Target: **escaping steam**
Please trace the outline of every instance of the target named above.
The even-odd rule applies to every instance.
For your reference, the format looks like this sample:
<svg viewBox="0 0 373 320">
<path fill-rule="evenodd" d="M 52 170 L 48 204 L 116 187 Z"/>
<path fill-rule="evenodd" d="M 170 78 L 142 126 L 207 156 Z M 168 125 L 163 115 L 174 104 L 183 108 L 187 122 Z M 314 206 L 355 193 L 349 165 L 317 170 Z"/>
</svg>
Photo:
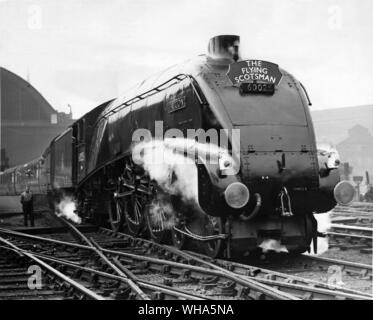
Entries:
<svg viewBox="0 0 373 320">
<path fill-rule="evenodd" d="M 173 195 L 180 195 L 184 200 L 197 202 L 198 195 L 197 176 L 197 169 L 193 160 L 177 152 L 168 146 L 165 141 L 156 141 L 144 142 L 137 145 L 133 151 L 133 157 L 135 162 L 143 166 L 143 167 L 148 173 L 151 179 L 155 180 L 164 191 Z"/>
<path fill-rule="evenodd" d="M 80 224 L 82 221 L 80 217 L 76 214 L 76 204 L 73 198 L 71 197 L 66 196 L 55 206 L 56 208 L 56 212 L 55 212 L 58 217 L 64 217 L 74 222 L 75 223 Z"/>
<path fill-rule="evenodd" d="M 318 144 L 317 149 L 317 151 L 319 163 L 320 168 L 330 168 L 328 169 L 337 168 L 340 164 L 340 156 L 338 152 L 335 148 L 328 144 Z"/>
<path fill-rule="evenodd" d="M 133 160 L 147 171 L 151 179 L 155 180 L 164 191 L 173 195 L 178 195 L 182 197 L 184 201 L 198 203 L 198 182 L 197 169 L 194 156 L 197 154 L 211 163 L 217 163 L 224 153 L 224 160 L 226 164 L 232 165 L 233 161 L 229 155 L 227 155 L 227 151 L 213 144 L 205 144 L 199 143 L 194 140 L 181 138 L 168 138 L 164 140 L 154 140 L 147 142 L 141 142 L 134 147 L 132 151 Z"/>
<path fill-rule="evenodd" d="M 178 196 L 183 203 L 183 209 L 198 210 L 198 175 L 195 160 L 196 155 L 209 162 L 217 164 L 224 159 L 225 168 L 230 169 L 234 162 L 226 150 L 214 144 L 207 144 L 199 143 L 192 139 L 176 138 L 167 138 L 163 140 L 153 140 L 146 142 L 141 142 L 134 146 L 132 150 L 132 157 L 135 163 L 143 167 L 152 180 L 156 181 L 159 187 L 167 194 L 174 196 Z M 150 217 L 155 225 L 161 228 L 169 229 L 176 225 L 177 218 L 175 212 L 176 211 L 168 197 L 162 197 L 151 204 L 149 209 Z"/>
<path fill-rule="evenodd" d="M 263 250 L 264 253 L 271 250 L 278 252 L 288 252 L 285 246 L 281 244 L 278 240 L 270 239 L 266 239 L 259 245 Z M 330 218 L 331 211 L 326 213 L 314 215 L 318 223 L 318 231 L 322 233 L 327 232 L 330 227 L 331 223 L 331 216 Z M 311 253 L 306 252 L 305 254 L 314 255 L 320 255 L 327 251 L 329 247 L 328 242 L 328 237 L 318 237 L 318 247 L 317 254 L 313 252 L 313 243 L 311 242 Z"/>
<path fill-rule="evenodd" d="M 272 239 L 265 239 L 259 246 L 261 249 L 262 247 L 263 253 L 264 253 L 268 251 L 285 252 L 287 252 L 287 250 L 285 246 L 283 245 L 281 245 L 280 241 Z"/>
<path fill-rule="evenodd" d="M 176 219 L 172 205 L 168 202 L 164 200 L 158 201 L 159 200 L 155 200 L 150 204 L 149 211 L 149 215 L 152 222 L 152 224 L 156 229 L 161 230 L 167 229 L 168 230 L 172 229 L 176 224 Z"/>
</svg>

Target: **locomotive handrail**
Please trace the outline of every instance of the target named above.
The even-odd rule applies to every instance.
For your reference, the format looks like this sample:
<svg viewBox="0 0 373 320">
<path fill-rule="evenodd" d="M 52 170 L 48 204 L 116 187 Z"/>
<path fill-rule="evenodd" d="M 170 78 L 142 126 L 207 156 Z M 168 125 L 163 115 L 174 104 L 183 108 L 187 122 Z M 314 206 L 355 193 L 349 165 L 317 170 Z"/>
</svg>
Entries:
<svg viewBox="0 0 373 320">
<path fill-rule="evenodd" d="M 307 91 L 306 89 L 300 81 L 299 82 L 306 96 L 308 101 L 308 105 L 311 106 L 312 106 L 312 104 Z"/>
<path fill-rule="evenodd" d="M 198 100 L 201 105 L 206 104 L 206 100 L 205 102 L 200 95 L 200 94 L 194 84 L 194 83 L 192 82 L 196 80 L 191 76 L 187 75 L 187 76 L 190 81 L 192 87 L 196 95 Z"/>
<path fill-rule="evenodd" d="M 106 118 L 108 116 L 112 114 L 114 114 L 123 108 L 135 102 L 141 101 L 142 100 L 152 95 L 161 91 L 163 90 L 160 88 L 167 84 L 176 79 L 177 80 L 183 80 L 189 76 L 185 74 L 179 74 L 162 83 L 156 87 L 151 89 L 132 98 L 128 100 L 116 107 L 110 110 L 104 114 L 103 113 L 102 118 Z"/>
<path fill-rule="evenodd" d="M 116 107 L 110 110 L 101 116 L 97 121 L 97 122 L 104 118 L 106 119 L 109 116 L 116 113 L 122 109 L 123 108 L 132 104 L 133 103 L 140 101 L 146 98 L 164 90 L 165 88 L 162 89 L 162 87 L 176 79 L 180 81 L 186 79 L 186 78 L 190 80 L 191 84 L 192 87 L 198 99 L 200 104 L 204 104 L 203 100 L 200 95 L 198 91 L 193 83 L 193 77 L 189 75 L 181 73 L 173 77 L 166 81 L 151 89 L 132 98 L 128 100 Z"/>
</svg>

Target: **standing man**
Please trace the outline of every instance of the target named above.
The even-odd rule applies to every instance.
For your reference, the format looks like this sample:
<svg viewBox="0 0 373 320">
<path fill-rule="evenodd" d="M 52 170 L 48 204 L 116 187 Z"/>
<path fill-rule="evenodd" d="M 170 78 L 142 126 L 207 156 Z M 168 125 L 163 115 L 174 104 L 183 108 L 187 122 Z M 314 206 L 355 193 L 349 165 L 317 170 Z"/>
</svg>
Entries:
<svg viewBox="0 0 373 320">
<path fill-rule="evenodd" d="M 26 188 L 24 192 L 22 192 L 21 196 L 20 201 L 22 205 L 24 217 L 24 223 L 27 228 L 28 225 L 28 217 L 30 218 L 31 226 L 34 227 L 34 223 L 33 204 L 33 195 L 31 191 L 29 186 L 26 186 Z"/>
</svg>

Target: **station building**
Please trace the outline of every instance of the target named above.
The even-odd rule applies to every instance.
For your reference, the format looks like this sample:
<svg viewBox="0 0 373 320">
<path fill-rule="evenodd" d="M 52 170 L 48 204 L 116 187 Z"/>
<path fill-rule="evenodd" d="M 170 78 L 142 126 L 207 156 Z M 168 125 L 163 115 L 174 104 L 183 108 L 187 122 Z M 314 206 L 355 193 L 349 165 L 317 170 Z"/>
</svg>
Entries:
<svg viewBox="0 0 373 320">
<path fill-rule="evenodd" d="M 0 67 L 0 136 L 1 164 L 0 171 L 13 166 L 25 163 L 36 158 L 41 155 L 52 139 L 60 133 L 73 122 L 72 115 L 56 111 L 46 100 L 30 83 L 8 70 Z"/>
<path fill-rule="evenodd" d="M 326 143 L 335 147 L 338 151 L 342 162 L 347 162 L 351 168 L 351 176 L 364 176 L 364 184 L 366 183 L 365 172 L 368 171 L 370 178 L 370 183 L 373 183 L 373 105 L 360 106 L 341 108 L 319 110 L 311 111 L 311 115 L 313 120 L 316 136 L 318 143 Z"/>
</svg>

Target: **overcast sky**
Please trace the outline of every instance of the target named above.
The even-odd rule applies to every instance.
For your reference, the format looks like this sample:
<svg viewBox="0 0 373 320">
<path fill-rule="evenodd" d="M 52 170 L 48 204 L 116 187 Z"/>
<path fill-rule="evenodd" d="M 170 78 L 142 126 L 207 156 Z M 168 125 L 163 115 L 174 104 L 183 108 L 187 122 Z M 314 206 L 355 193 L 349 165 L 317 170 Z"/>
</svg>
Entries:
<svg viewBox="0 0 373 320">
<path fill-rule="evenodd" d="M 102 102 L 115 97 L 128 87 L 154 73 L 195 55 L 206 52 L 209 38 L 219 34 L 240 34 L 243 57 L 267 60 L 277 63 L 298 78 L 306 87 L 313 103 L 312 109 L 332 108 L 368 104 L 373 104 L 373 0 L 245 0 L 240 1 L 226 0 L 94 0 L 0 0 L 0 65 L 25 78 L 29 75 L 31 82 L 58 111 L 67 111 L 68 102 L 72 105 L 75 119 Z"/>
</svg>

